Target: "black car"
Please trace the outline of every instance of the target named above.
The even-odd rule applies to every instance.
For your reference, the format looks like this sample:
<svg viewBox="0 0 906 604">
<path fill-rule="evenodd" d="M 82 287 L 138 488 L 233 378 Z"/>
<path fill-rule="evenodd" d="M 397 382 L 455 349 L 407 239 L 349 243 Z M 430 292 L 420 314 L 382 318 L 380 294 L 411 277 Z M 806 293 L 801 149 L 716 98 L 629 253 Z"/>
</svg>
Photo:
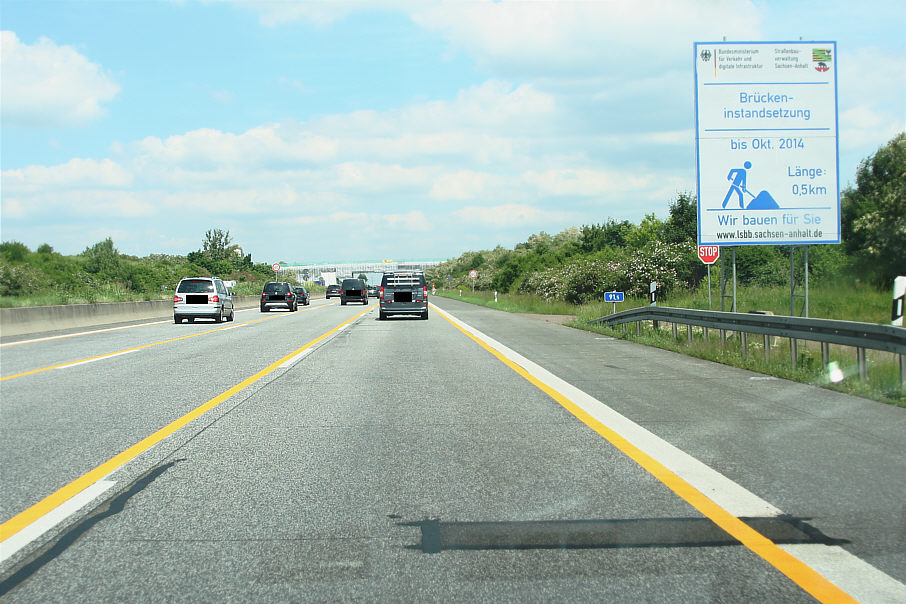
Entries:
<svg viewBox="0 0 906 604">
<path fill-rule="evenodd" d="M 361 279 L 353 278 L 343 280 L 341 287 L 341 305 L 345 305 L 350 301 L 358 301 L 365 305 L 369 304 L 366 283 Z"/>
<path fill-rule="evenodd" d="M 326 291 L 326 299 L 330 299 L 332 297 L 341 297 L 341 290 L 339 285 L 328 285 Z"/>
<path fill-rule="evenodd" d="M 380 287 L 376 285 L 369 285 L 367 288 L 368 296 L 371 297 L 379 297 L 380 289 Z"/>
<path fill-rule="evenodd" d="M 260 304 L 260 308 L 261 312 L 267 312 L 272 308 L 288 308 L 291 312 L 297 310 L 298 304 L 292 285 L 287 282 L 269 282 L 264 285 L 264 290 L 261 295 Z"/>
<path fill-rule="evenodd" d="M 293 290 L 296 296 L 297 305 L 301 305 L 306 306 L 310 304 L 309 293 L 305 287 L 301 286 L 294 286 Z"/>
</svg>

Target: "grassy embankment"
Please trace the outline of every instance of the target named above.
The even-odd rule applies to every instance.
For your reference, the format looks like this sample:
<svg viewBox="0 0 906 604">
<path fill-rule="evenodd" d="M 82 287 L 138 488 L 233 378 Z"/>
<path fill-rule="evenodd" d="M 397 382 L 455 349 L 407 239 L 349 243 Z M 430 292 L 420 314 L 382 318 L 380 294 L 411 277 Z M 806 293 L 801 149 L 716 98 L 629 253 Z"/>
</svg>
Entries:
<svg viewBox="0 0 906 604">
<path fill-rule="evenodd" d="M 678 339 L 673 339 L 671 324 L 663 324 L 656 330 L 648 323 L 639 336 L 634 329 L 614 329 L 587 324 L 590 320 L 612 314 L 614 304 L 599 302 L 577 305 L 560 302 L 548 302 L 535 296 L 499 294 L 495 304 L 493 292 L 463 290 L 460 297 L 458 290 L 438 291 L 439 295 L 510 312 L 571 315 L 576 319 L 566 324 L 573 327 L 604 334 L 778 377 L 817 385 L 883 402 L 906 407 L 906 397 L 899 385 L 899 369 L 896 355 L 868 350 L 868 381 L 859 381 L 855 348 L 831 346 L 831 362 L 842 370 L 847 379 L 835 383 L 830 380 L 829 368 L 823 365 L 818 344 L 799 341 L 796 369 L 792 367 L 788 338 L 773 337 L 769 361 L 764 358 L 762 337 L 749 336 L 748 356 L 743 357 L 739 339 L 730 333 L 726 346 L 722 346 L 718 330 L 709 330 L 708 340 L 700 328 L 693 328 L 693 343 L 687 343 L 685 329 L 681 328 Z M 810 287 L 809 317 L 847 320 L 883 324 L 889 323 L 891 294 L 865 286 L 826 286 Z M 737 291 L 737 306 L 740 311 L 757 310 L 771 311 L 778 315 L 790 315 L 790 292 L 788 287 L 746 287 Z M 708 310 L 708 295 L 706 286 L 697 290 L 679 292 L 659 301 L 659 305 Z M 648 305 L 647 298 L 636 298 L 617 305 L 617 311 Z M 716 287 L 712 292 L 712 309 L 720 311 L 720 291 Z M 797 311 L 801 314 L 802 300 L 797 298 Z"/>
</svg>

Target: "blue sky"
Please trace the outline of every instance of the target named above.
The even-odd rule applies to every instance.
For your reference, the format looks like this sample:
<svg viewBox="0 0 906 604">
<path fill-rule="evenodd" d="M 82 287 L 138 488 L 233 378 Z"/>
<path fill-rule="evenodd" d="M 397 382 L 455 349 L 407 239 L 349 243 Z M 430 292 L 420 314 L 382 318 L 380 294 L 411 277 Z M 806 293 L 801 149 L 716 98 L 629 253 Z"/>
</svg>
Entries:
<svg viewBox="0 0 906 604">
<path fill-rule="evenodd" d="M 901 1 L 754 2 L 713 0 L 562 2 L 389 2 L 189 1 L 173 2 L 1 0 L 2 41 L 2 209 L 0 237 L 73 254 L 109 236 L 121 252 L 142 256 L 153 253 L 183 254 L 200 248 L 206 229 L 222 228 L 257 262 L 452 258 L 467 250 L 510 247 L 541 231 L 551 233 L 612 218 L 637 222 L 651 211 L 663 219 L 675 195 L 695 188 L 693 42 L 720 40 L 833 40 L 837 42 L 840 178 L 843 187 L 852 182 L 858 163 L 906 127 L 906 10 Z"/>
</svg>

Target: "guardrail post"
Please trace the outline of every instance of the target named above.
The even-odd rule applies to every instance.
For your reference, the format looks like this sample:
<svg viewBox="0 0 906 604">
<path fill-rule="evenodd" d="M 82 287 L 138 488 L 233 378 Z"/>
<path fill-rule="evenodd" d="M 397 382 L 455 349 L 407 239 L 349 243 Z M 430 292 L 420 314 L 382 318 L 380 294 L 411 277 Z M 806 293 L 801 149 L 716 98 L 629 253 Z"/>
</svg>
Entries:
<svg viewBox="0 0 906 604">
<path fill-rule="evenodd" d="M 825 367 L 830 363 L 829 355 L 829 343 L 825 342 L 821 342 L 821 347 L 822 363 Z"/>
<path fill-rule="evenodd" d="M 687 333 L 687 340 L 690 344 L 693 340 L 693 333 L 692 326 L 690 325 L 686 325 Z M 901 359 L 902 361 L 902 357 L 901 355 Z"/>
<path fill-rule="evenodd" d="M 866 353 L 866 349 L 859 347 L 857 350 L 857 355 L 858 365 L 860 380 L 867 380 L 867 370 Z"/>
<path fill-rule="evenodd" d="M 621 324 L 622 332 L 623 333 L 625 334 L 626 332 L 626 324 L 625 322 Z"/>
<path fill-rule="evenodd" d="M 740 332 L 741 352 L 743 359 L 747 359 L 748 347 L 747 336 L 747 332 L 742 331 L 744 332 Z"/>
<path fill-rule="evenodd" d="M 674 340 L 678 340 L 678 330 L 677 323 L 673 321 L 672 326 L 672 331 Z"/>
<path fill-rule="evenodd" d="M 726 347 L 727 337 L 727 331 L 722 329 L 721 331 L 720 329 L 721 341 L 721 347 L 724 348 Z"/>
<path fill-rule="evenodd" d="M 705 341 L 709 341 L 709 328 L 707 327 L 703 327 L 703 338 Z"/>
<path fill-rule="evenodd" d="M 770 359 L 770 336 L 764 333 L 763 338 L 764 356 L 767 363 Z"/>
<path fill-rule="evenodd" d="M 636 321 L 637 331 L 637 336 L 640 336 L 641 334 L 641 321 Z"/>
<path fill-rule="evenodd" d="M 795 370 L 797 367 L 798 347 L 798 343 L 796 338 L 790 338 L 791 363 L 791 367 Z"/>
<path fill-rule="evenodd" d="M 900 358 L 900 390 L 906 392 L 906 355 L 900 354 L 902 355 L 898 355 Z"/>
</svg>

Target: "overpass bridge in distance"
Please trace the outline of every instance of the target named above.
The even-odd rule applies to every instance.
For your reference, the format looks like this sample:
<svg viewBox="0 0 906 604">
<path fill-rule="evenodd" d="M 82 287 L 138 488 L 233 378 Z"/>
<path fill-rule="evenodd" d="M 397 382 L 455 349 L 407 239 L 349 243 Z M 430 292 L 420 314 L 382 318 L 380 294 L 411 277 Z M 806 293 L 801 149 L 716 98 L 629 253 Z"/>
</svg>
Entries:
<svg viewBox="0 0 906 604">
<path fill-rule="evenodd" d="M 428 268 L 436 266 L 447 260 L 440 260 L 398 261 L 388 260 L 370 261 L 339 263 L 319 263 L 299 265 L 281 265 L 281 271 L 295 271 L 300 281 L 304 272 L 308 270 L 308 281 L 315 281 L 323 274 L 332 274 L 339 278 L 354 277 L 362 273 L 379 273 L 401 271 L 423 271 Z"/>
</svg>

